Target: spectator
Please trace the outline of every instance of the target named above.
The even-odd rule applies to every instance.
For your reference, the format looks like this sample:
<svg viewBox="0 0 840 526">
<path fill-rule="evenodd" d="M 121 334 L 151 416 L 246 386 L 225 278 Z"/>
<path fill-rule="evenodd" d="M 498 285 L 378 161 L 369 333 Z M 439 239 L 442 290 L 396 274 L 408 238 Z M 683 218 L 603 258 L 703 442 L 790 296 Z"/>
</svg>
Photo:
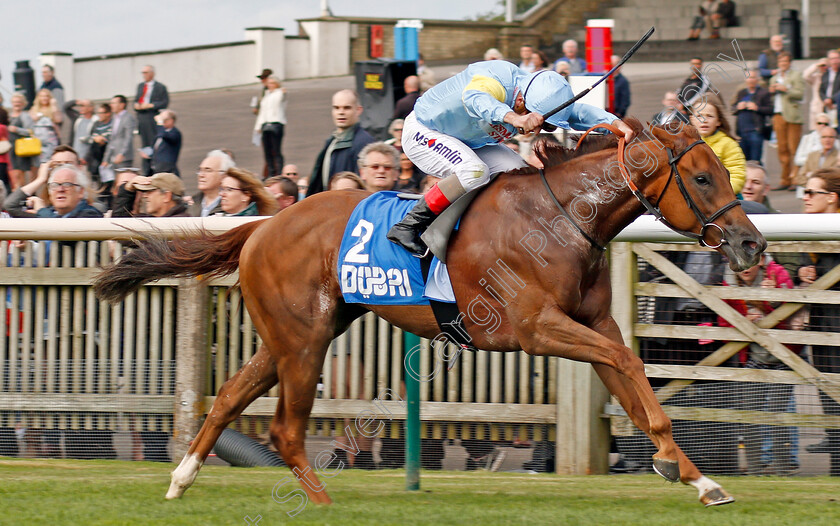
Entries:
<svg viewBox="0 0 840 526">
<path fill-rule="evenodd" d="M 111 135 L 107 143 L 100 166 L 100 180 L 110 188 L 117 168 L 130 167 L 133 162 L 133 137 L 134 131 L 137 127 L 137 121 L 126 109 L 128 100 L 122 95 L 117 95 L 112 98 L 110 103 L 113 120 Z"/>
<path fill-rule="evenodd" d="M 413 75 L 405 78 L 403 85 L 405 95 L 396 102 L 395 108 L 391 119 L 403 119 L 413 110 L 415 102 L 416 102 L 420 95 L 420 81 L 419 77 Z"/>
<path fill-rule="evenodd" d="M 99 179 L 99 169 L 108 143 L 110 139 L 113 125 L 111 108 L 109 104 L 103 103 L 96 109 L 97 119 L 92 126 L 87 142 L 89 146 L 87 155 L 85 158 L 89 171 L 95 178 Z"/>
<path fill-rule="evenodd" d="M 143 82 L 138 84 L 136 94 L 134 108 L 137 114 L 137 127 L 141 140 L 142 148 L 152 147 L 156 139 L 156 126 L 154 118 L 160 111 L 167 108 L 169 103 L 169 98 L 166 86 L 159 82 L 155 81 L 155 70 L 153 66 L 147 65 L 142 68 Z M 142 175 L 149 176 L 152 172 L 150 159 L 144 159 L 142 165 Z"/>
<path fill-rule="evenodd" d="M 766 207 L 770 213 L 778 213 L 778 211 L 772 208 L 768 197 L 769 191 L 769 185 L 765 168 L 757 161 L 751 160 L 746 162 L 746 177 L 741 193 L 744 201 L 750 201 L 760 203 Z"/>
<path fill-rule="evenodd" d="M 39 88 L 39 91 L 45 89 L 49 91 L 53 99 L 55 99 L 57 108 L 63 108 L 65 99 L 63 87 L 59 81 L 55 78 L 53 65 L 46 65 L 42 66 L 42 77 L 43 81 Z"/>
<path fill-rule="evenodd" d="M 759 84 L 759 74 L 757 70 L 751 70 L 746 80 L 746 87 L 740 90 L 736 95 L 732 105 L 733 114 L 736 115 L 736 131 L 740 138 L 740 144 L 747 160 L 761 161 L 763 144 L 765 137 L 765 121 L 773 116 L 773 106 L 769 92 Z"/>
<path fill-rule="evenodd" d="M 819 94 L 822 100 L 824 111 L 830 114 L 832 109 L 836 111 L 835 98 L 840 91 L 840 50 L 830 50 L 827 55 L 827 69 L 823 75 L 820 83 Z"/>
<path fill-rule="evenodd" d="M 31 136 L 34 125 L 32 118 L 29 113 L 24 110 L 27 103 L 26 97 L 21 93 L 14 93 L 11 97 L 11 110 L 9 114 L 9 123 L 8 127 L 10 143 L 13 145 L 18 138 Z M 9 173 L 10 183 L 12 190 L 16 189 L 26 183 L 25 172 L 30 171 L 32 179 L 35 177 L 38 166 L 38 157 L 18 157 L 15 153 L 13 146 L 10 152 L 11 169 Z"/>
<path fill-rule="evenodd" d="M 652 125 L 668 125 L 674 120 L 688 124 L 690 123 L 684 107 L 680 101 L 676 93 L 670 91 L 665 93 L 664 97 L 662 101 L 663 109 L 652 118 Z"/>
<path fill-rule="evenodd" d="M 220 204 L 221 200 L 220 190 L 222 179 L 228 170 L 235 167 L 235 163 L 229 155 L 220 150 L 213 150 L 201 161 L 197 176 L 197 184 L 199 192 L 192 197 L 189 206 L 190 215 L 196 217 L 205 217 L 219 214 L 223 212 Z"/>
<path fill-rule="evenodd" d="M 720 0 L 715 11 L 711 14 L 712 28 L 712 33 L 710 38 L 715 39 L 720 38 L 720 34 L 719 31 L 721 27 L 732 27 L 737 25 L 737 19 L 735 15 L 736 8 L 735 3 L 730 0 Z"/>
<path fill-rule="evenodd" d="M 388 132 L 391 136 L 391 138 L 384 141 L 387 144 L 392 145 L 396 148 L 401 149 L 402 135 L 403 128 L 404 124 L 404 119 L 395 119 L 389 124 Z"/>
<path fill-rule="evenodd" d="M 420 193 L 421 184 L 426 175 L 416 167 L 404 152 L 400 152 L 399 167 L 399 172 L 397 182 L 394 190 L 407 193 Z"/>
<path fill-rule="evenodd" d="M 94 114 L 93 104 L 87 99 L 74 100 L 67 101 L 63 108 L 64 113 L 72 122 L 70 138 L 69 142 L 76 151 L 81 159 L 85 159 L 87 157 L 90 147 L 89 139 L 92 129 L 97 118 Z"/>
<path fill-rule="evenodd" d="M 724 106 L 717 97 L 710 97 L 706 104 L 692 111 L 690 119 L 692 125 L 696 127 L 704 141 L 709 145 L 728 171 L 733 191 L 737 194 L 742 190 L 746 176 L 746 161 L 743 152 L 733 138 L 730 125 L 725 113 Z"/>
<path fill-rule="evenodd" d="M 420 88 L 422 94 L 437 83 L 434 71 L 425 65 L 425 62 L 422 54 L 418 54 L 417 67 L 417 75 L 420 79 Z"/>
<path fill-rule="evenodd" d="M 119 189 L 114 206 L 112 217 L 189 217 L 187 206 L 183 201 L 185 191 L 184 185 L 179 176 L 171 173 L 161 172 L 150 177 L 144 176 L 133 177 L 122 185 Z M 135 206 L 137 193 L 141 194 L 144 207 L 144 213 L 137 214 L 133 213 Z"/>
<path fill-rule="evenodd" d="M 374 138 L 361 128 L 358 122 L 363 109 L 359 102 L 358 96 L 353 90 L 341 90 L 334 94 L 332 100 L 332 118 L 336 128 L 332 135 L 327 141 L 318 156 L 307 186 L 307 196 L 320 192 L 329 187 L 329 182 L 334 174 L 343 171 L 355 171 L 359 152 L 368 144 L 375 142 Z"/>
<path fill-rule="evenodd" d="M 421 194 L 425 195 L 432 187 L 440 181 L 439 177 L 433 175 L 429 175 L 424 178 L 421 187 Z"/>
<path fill-rule="evenodd" d="M 695 57 L 690 60 L 691 75 L 683 81 L 683 83 L 677 93 L 680 102 L 687 108 L 692 107 L 697 101 L 704 100 L 704 96 L 709 89 L 710 83 L 708 79 L 702 72 L 703 61 L 700 57 Z"/>
<path fill-rule="evenodd" d="M 281 173 L 284 162 L 282 151 L 282 143 L 286 121 L 286 89 L 281 87 L 281 83 L 278 77 L 272 75 L 267 78 L 265 94 L 261 101 L 258 116 L 254 126 L 254 134 L 261 133 L 264 156 L 267 168 L 268 177 L 276 176 Z"/>
<path fill-rule="evenodd" d="M 549 70 L 550 68 L 550 63 L 545 53 L 539 50 L 535 50 L 531 56 L 531 64 L 534 72 L 538 71 Z"/>
<path fill-rule="evenodd" d="M 29 112 L 33 122 L 33 135 L 41 141 L 41 149 L 40 160 L 45 160 L 50 158 L 55 147 L 59 145 L 60 141 L 60 128 L 62 120 L 62 116 L 56 101 L 48 89 L 40 89 Z"/>
<path fill-rule="evenodd" d="M 365 185 L 361 178 L 357 174 L 347 171 L 345 172 L 341 172 L 335 175 L 330 185 L 330 190 L 339 190 L 356 189 L 363 190 L 365 189 Z"/>
<path fill-rule="evenodd" d="M 298 193 L 298 200 L 301 200 L 305 198 L 307 194 L 309 182 L 306 177 L 300 177 L 297 179 Z"/>
<path fill-rule="evenodd" d="M 577 56 L 578 50 L 578 43 L 574 40 L 570 39 L 563 42 L 562 47 L 563 56 L 562 56 L 556 60 L 555 65 L 560 62 L 567 62 L 571 66 L 569 71 L 571 75 L 585 74 L 587 71 L 587 65 L 584 59 Z"/>
<path fill-rule="evenodd" d="M 614 74 L 613 79 L 614 91 L 613 106 L 612 113 L 620 119 L 625 117 L 631 104 L 631 94 L 629 81 L 621 73 L 622 68 L 618 68 Z M 621 57 L 612 54 L 611 62 L 613 68 L 620 62 Z"/>
<path fill-rule="evenodd" d="M 266 189 L 272 194 L 276 201 L 278 206 L 278 211 L 285 209 L 298 201 L 298 188 L 296 182 L 286 177 L 277 176 L 265 180 L 264 183 Z"/>
<path fill-rule="evenodd" d="M 570 64 L 567 62 L 563 62 L 557 61 L 559 62 L 555 62 L 554 70 L 567 80 L 570 74 Z"/>
<path fill-rule="evenodd" d="M 485 51 L 483 58 L 485 61 L 494 60 L 504 60 L 504 56 L 498 49 L 494 48 L 490 48 Z"/>
<path fill-rule="evenodd" d="M 42 164 L 35 180 L 12 193 L 6 200 L 4 206 L 13 217 L 36 217 L 69 218 L 82 217 L 86 218 L 103 217 L 102 212 L 88 203 L 93 197 L 93 193 L 88 175 L 80 168 L 74 164 L 64 163 L 58 160 L 53 160 Z M 40 198 L 35 195 L 46 182 L 51 205 L 47 206 Z"/>
<path fill-rule="evenodd" d="M 531 62 L 531 55 L 533 54 L 534 48 L 529 44 L 523 44 L 520 48 L 520 57 L 521 61 L 519 65 L 519 68 L 529 73 L 533 73 L 533 66 Z"/>
<path fill-rule="evenodd" d="M 811 93 L 809 107 L 809 116 L 808 125 L 810 130 L 815 130 L 817 126 L 818 115 L 824 112 L 824 103 L 820 96 L 820 87 L 823 75 L 826 73 L 828 65 L 828 59 L 824 57 L 819 60 L 804 70 L 803 74 L 803 78 L 811 87 Z"/>
<path fill-rule="evenodd" d="M 758 58 L 758 66 L 761 76 L 764 81 L 769 83 L 772 76 L 778 74 L 778 66 L 777 62 L 778 54 L 783 51 L 784 43 L 783 35 L 774 35 L 770 37 L 769 43 L 770 47 L 762 52 Z"/>
<path fill-rule="evenodd" d="M 262 88 L 259 97 L 253 97 L 252 108 L 254 115 L 258 115 L 260 107 L 261 107 L 260 102 L 265 95 L 267 90 L 267 81 L 269 77 L 273 75 L 273 70 L 265 68 L 260 75 L 257 75 L 257 77 L 260 81 Z"/>
<path fill-rule="evenodd" d="M 120 168 L 116 170 L 114 184 L 111 186 L 110 191 L 100 193 L 99 201 L 106 204 L 108 210 L 106 217 L 112 217 L 114 212 L 112 204 L 116 202 L 116 199 L 120 189 L 129 181 L 139 176 L 139 169 L 135 168 Z M 123 206 L 131 215 L 136 216 L 142 213 L 142 193 L 137 192 L 133 203 L 127 203 Z"/>
<path fill-rule="evenodd" d="M 807 180 L 804 198 L 804 213 L 820 213 L 837 214 L 840 200 L 840 168 L 818 170 Z M 840 264 L 840 254 L 803 254 L 802 265 L 798 272 L 798 278 L 802 284 L 809 285 Z M 840 305 L 812 304 L 810 312 L 809 330 L 821 332 L 840 332 Z M 830 453 L 830 476 L 840 476 L 840 429 L 826 429 L 826 436 L 821 442 L 807 446 L 806 450 L 810 453 Z M 818 371 L 828 373 L 840 373 L 840 347 L 812 344 L 812 363 Z M 840 416 L 840 405 L 820 390 L 820 398 L 824 414 Z M 835 283 L 829 290 L 840 290 L 840 283 Z"/>
<path fill-rule="evenodd" d="M 233 167 L 226 171 L 219 190 L 221 198 L 221 206 L 224 216 L 262 216 L 273 215 L 277 210 L 277 204 L 274 198 L 263 186 L 258 177 L 244 169 Z"/>
<path fill-rule="evenodd" d="M 0 141 L 7 141 L 9 150 L 5 151 L 0 150 L 0 180 L 7 193 L 11 192 L 11 187 L 9 177 L 10 156 L 9 151 L 13 149 L 14 145 L 9 141 L 8 122 L 8 115 L 0 114 Z"/>
<path fill-rule="evenodd" d="M 297 183 L 299 176 L 299 174 L 297 165 L 291 164 L 286 164 L 282 169 L 281 176 L 288 178 Z"/>
<path fill-rule="evenodd" d="M 802 170 L 802 174 L 798 178 L 797 183 L 803 185 L 819 170 L 838 167 L 837 131 L 829 126 L 822 126 L 818 132 L 819 133 L 821 149 L 819 151 L 808 154 L 807 158 Z"/>
<path fill-rule="evenodd" d="M 175 126 L 177 115 L 171 110 L 164 110 L 155 117 L 157 124 L 157 133 L 153 148 L 151 157 L 152 171 L 156 173 L 162 172 L 173 173 L 179 177 L 181 175 L 177 166 L 178 159 L 182 143 L 182 136 L 180 131 Z M 144 157 L 148 154 L 140 152 Z"/>
<path fill-rule="evenodd" d="M 794 158 L 794 165 L 798 167 L 797 175 L 804 175 L 801 169 L 804 165 L 807 158 L 810 153 L 823 151 L 820 139 L 820 132 L 823 128 L 830 125 L 830 119 L 828 114 L 819 112 L 816 116 L 814 130 L 802 137 L 797 148 Z M 834 147 L 840 150 L 840 142 L 836 142 Z M 795 183 L 803 185 L 805 181 L 799 176 L 800 182 Z"/>
<path fill-rule="evenodd" d="M 375 192 L 394 189 L 398 177 L 399 153 L 394 147 L 380 142 L 375 142 L 365 146 L 359 155 L 358 162 L 359 174 L 368 191 Z"/>
<path fill-rule="evenodd" d="M 794 284 L 787 270 L 766 254 L 762 254 L 758 265 L 734 274 L 729 269 L 722 285 L 765 289 L 771 288 L 794 289 Z M 742 400 L 744 410 L 777 413 L 786 412 L 793 398 L 793 386 L 788 384 L 759 384 L 751 385 L 743 391 Z M 772 442 L 773 473 L 778 474 L 788 474 L 791 470 L 796 469 L 791 449 L 792 437 L 792 428 L 785 426 L 773 426 L 770 434 Z M 764 437 L 764 426 L 754 424 L 745 426 L 744 439 L 749 474 L 762 474 L 768 466 L 762 460 L 762 445 Z M 769 370 L 790 370 L 787 366 L 765 348 L 752 342 L 742 353 L 740 361 L 746 368 Z M 770 302 L 753 300 L 724 300 L 744 317 L 756 323 L 776 309 Z M 787 329 L 792 328 L 786 320 L 776 325 L 776 329 Z M 797 353 L 801 352 L 801 345 L 788 345 L 791 350 Z M 725 327 L 732 326 L 727 321 L 719 317 L 719 325 Z M 801 324 L 794 327 L 802 328 Z"/>
<path fill-rule="evenodd" d="M 713 32 L 712 15 L 717 12 L 718 2 L 717 0 L 703 0 L 699 6 L 698 11 L 698 15 L 694 17 L 687 40 L 697 40 L 700 38 L 702 30 L 708 27 L 712 33 Z"/>
<path fill-rule="evenodd" d="M 777 140 L 778 156 L 781 166 L 780 185 L 772 190 L 793 190 L 793 156 L 797 148 L 801 136 L 802 122 L 802 115 L 800 104 L 804 95 L 804 82 L 801 74 L 790 68 L 792 55 L 784 50 L 777 55 L 778 71 L 771 78 L 769 90 L 773 97 L 773 126 Z"/>
</svg>

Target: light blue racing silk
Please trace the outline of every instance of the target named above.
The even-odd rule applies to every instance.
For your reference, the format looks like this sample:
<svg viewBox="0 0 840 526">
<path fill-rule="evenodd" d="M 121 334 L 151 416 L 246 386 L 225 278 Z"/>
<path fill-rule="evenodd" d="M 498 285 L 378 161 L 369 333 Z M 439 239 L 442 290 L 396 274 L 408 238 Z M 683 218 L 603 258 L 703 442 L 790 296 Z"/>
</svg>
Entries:
<svg viewBox="0 0 840 526">
<path fill-rule="evenodd" d="M 504 116 L 512 110 L 517 94 L 526 90 L 533 75 L 506 61 L 494 60 L 471 64 L 462 72 L 434 86 L 421 96 L 415 104 L 414 112 L 418 122 L 429 128 L 458 139 L 473 149 L 502 142 L 514 136 L 517 132 L 513 126 L 504 122 Z M 565 129 L 585 130 L 595 125 L 612 122 L 618 118 L 601 109 L 583 103 L 574 103 L 553 117 L 550 121 Z M 574 93 L 564 78 L 560 84 L 561 100 L 573 99 Z"/>
</svg>

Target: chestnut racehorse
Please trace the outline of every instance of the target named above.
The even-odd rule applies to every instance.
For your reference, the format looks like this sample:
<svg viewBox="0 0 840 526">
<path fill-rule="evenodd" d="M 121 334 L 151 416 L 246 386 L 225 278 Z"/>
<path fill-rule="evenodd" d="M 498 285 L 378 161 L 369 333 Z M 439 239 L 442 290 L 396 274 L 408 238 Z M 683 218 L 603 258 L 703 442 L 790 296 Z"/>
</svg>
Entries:
<svg viewBox="0 0 840 526">
<path fill-rule="evenodd" d="M 545 178 L 533 167 L 501 175 L 476 197 L 448 244 L 448 268 L 456 297 L 462 300 L 483 296 L 501 318 L 491 332 L 468 316 L 462 322 L 477 348 L 494 351 L 522 351 L 537 356 L 554 356 L 591 363 L 610 392 L 616 396 L 636 426 L 646 433 L 657 448 L 653 461 L 654 469 L 667 480 L 694 485 L 705 505 L 725 504 L 734 500 L 719 484 L 704 476 L 673 441 L 670 419 L 664 414 L 645 375 L 643 363 L 625 344 L 610 311 L 611 289 L 603 246 L 647 209 L 661 215 L 665 223 L 726 255 L 733 271 L 753 267 L 767 244 L 736 202 L 726 169 L 693 127 L 644 129 L 636 119 L 629 119 L 637 138 L 624 152 L 623 140 L 589 138 L 577 152 L 556 147 L 541 151 Z M 343 302 L 337 270 L 340 241 L 352 211 L 368 194 L 361 191 L 336 191 L 317 194 L 266 220 L 249 223 L 217 236 L 202 232 L 172 241 L 149 238 L 97 277 L 94 289 L 102 300 L 119 301 L 145 283 L 162 277 L 230 274 L 238 268 L 243 299 L 264 344 L 248 363 L 222 386 L 210 412 L 180 465 L 173 472 L 167 499 L 180 497 L 193 481 L 221 432 L 254 400 L 279 382 L 278 406 L 270 428 L 272 440 L 288 466 L 309 480 L 301 485 L 314 503 L 331 503 L 328 494 L 311 490 L 321 486 L 304 453 L 305 432 L 328 345 L 357 318 L 368 310 L 405 330 L 430 339 L 440 332 L 429 306 L 368 306 Z M 524 284 L 514 295 L 487 294 L 480 276 L 500 259 Z M 623 155 L 625 170 L 616 160 Z"/>
</svg>

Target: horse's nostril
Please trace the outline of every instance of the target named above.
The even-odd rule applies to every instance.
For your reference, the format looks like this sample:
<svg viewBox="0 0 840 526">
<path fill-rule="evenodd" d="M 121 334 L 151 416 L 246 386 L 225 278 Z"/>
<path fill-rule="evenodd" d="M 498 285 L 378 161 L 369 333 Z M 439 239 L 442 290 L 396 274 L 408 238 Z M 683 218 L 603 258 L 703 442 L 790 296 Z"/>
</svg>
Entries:
<svg viewBox="0 0 840 526">
<path fill-rule="evenodd" d="M 760 250 L 759 243 L 753 240 L 746 240 L 742 242 L 742 248 L 746 254 L 750 255 L 754 254 Z"/>
</svg>

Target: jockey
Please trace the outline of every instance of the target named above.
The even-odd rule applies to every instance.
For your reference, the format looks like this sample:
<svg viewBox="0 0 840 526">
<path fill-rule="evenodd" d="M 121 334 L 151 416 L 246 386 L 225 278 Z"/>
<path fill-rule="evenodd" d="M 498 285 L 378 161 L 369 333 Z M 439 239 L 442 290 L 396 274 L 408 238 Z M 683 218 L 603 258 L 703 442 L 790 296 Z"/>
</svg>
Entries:
<svg viewBox="0 0 840 526">
<path fill-rule="evenodd" d="M 519 155 L 500 143 L 519 133 L 538 132 L 544 123 L 544 115 L 573 97 L 572 89 L 562 76 L 552 71 L 529 73 L 506 61 L 488 61 L 471 64 L 459 74 L 434 86 L 418 99 L 412 113 L 405 119 L 402 137 L 403 151 L 422 172 L 442 177 L 418 202 L 405 218 L 390 229 L 386 237 L 419 257 L 427 251 L 420 235 L 436 217 L 454 201 L 468 192 L 487 184 L 495 174 L 527 166 Z M 632 130 L 614 115 L 587 104 L 574 103 L 548 119 L 549 126 L 585 130 L 597 124 L 610 123 L 618 127 L 629 141 L 632 137 Z"/>
</svg>

